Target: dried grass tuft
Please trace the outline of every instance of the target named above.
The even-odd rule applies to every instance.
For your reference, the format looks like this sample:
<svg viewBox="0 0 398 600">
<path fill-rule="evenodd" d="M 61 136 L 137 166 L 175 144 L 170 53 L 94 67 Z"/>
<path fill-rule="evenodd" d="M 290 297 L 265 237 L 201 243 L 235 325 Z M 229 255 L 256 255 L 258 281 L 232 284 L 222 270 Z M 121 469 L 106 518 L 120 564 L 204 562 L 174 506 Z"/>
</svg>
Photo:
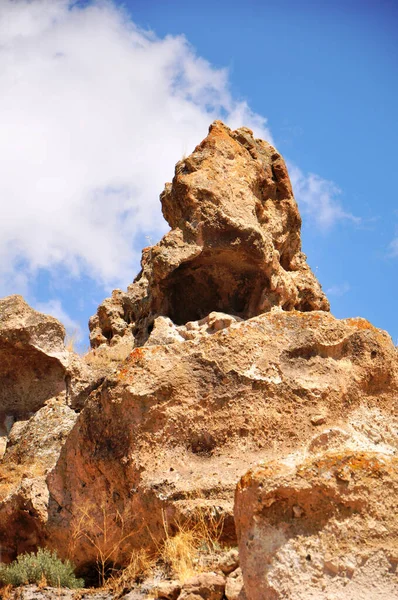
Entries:
<svg viewBox="0 0 398 600">
<path fill-rule="evenodd" d="M 89 351 L 83 358 L 87 364 L 95 369 L 109 369 L 124 361 L 134 349 L 134 343 L 131 339 L 128 341 L 122 341 L 114 346 L 103 345 L 95 349 Z"/>
<path fill-rule="evenodd" d="M 164 515 L 164 524 L 166 537 L 160 550 L 160 555 L 172 576 L 184 582 L 196 572 L 208 569 L 209 560 L 212 556 L 216 563 L 216 556 L 221 550 L 220 541 L 224 524 L 224 515 L 218 514 L 215 508 L 206 509 L 198 506 L 190 518 L 176 524 L 177 531 L 174 535 L 170 535 L 166 520 Z M 206 561 L 201 560 L 206 556 Z"/>
</svg>

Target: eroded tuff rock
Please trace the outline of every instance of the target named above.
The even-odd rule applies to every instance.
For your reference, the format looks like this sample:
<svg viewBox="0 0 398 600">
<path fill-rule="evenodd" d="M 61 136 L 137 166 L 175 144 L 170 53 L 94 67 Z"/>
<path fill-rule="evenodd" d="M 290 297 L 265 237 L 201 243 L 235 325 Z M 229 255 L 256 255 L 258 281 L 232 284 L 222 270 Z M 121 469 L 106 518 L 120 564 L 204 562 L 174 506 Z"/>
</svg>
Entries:
<svg viewBox="0 0 398 600">
<path fill-rule="evenodd" d="M 51 399 L 28 420 L 14 422 L 9 434 L 5 453 L 0 463 L 0 543 L 2 554 L 2 560 L 13 559 L 17 554 L 34 549 L 43 543 L 44 528 L 48 517 L 49 493 L 46 482 L 46 475 L 55 465 L 62 447 L 77 418 L 76 412 L 66 405 L 63 393 L 57 398 Z"/>
<path fill-rule="evenodd" d="M 64 346 L 65 330 L 62 324 L 54 318 L 35 311 L 27 304 L 21 296 L 10 296 L 0 300 L 0 419 L 5 427 L 4 420 L 7 415 L 16 419 L 23 418 L 41 408 L 47 400 L 66 390 L 66 366 L 67 354 Z"/>
<path fill-rule="evenodd" d="M 306 459 L 301 456 L 282 459 L 251 470 L 241 480 L 236 491 L 235 517 L 239 540 L 240 556 L 246 594 L 252 600 L 319 600 L 382 600 L 386 598 L 398 598 L 398 528 L 396 504 L 398 489 L 398 460 L 392 454 L 363 450 L 340 449 L 340 452 L 326 452 Z"/>
<path fill-rule="evenodd" d="M 65 348 L 65 328 L 58 320 L 51 316 L 39 312 L 30 307 L 21 296 L 14 295 L 0 299 L 0 435 L 6 435 L 15 420 L 26 419 L 42 407 L 46 401 L 64 392 L 67 404 L 79 409 L 89 393 L 105 375 L 95 372 L 79 356 Z"/>
<path fill-rule="evenodd" d="M 67 350 L 64 344 L 65 330 L 62 324 L 54 318 L 36 311 L 29 306 L 21 296 L 10 296 L 0 300 L 0 543 L 2 560 L 14 557 L 17 553 L 33 549 L 41 542 L 45 523 L 47 519 L 49 494 L 45 479 L 48 472 L 55 465 L 61 448 L 77 417 L 75 409 L 81 408 L 90 391 L 104 379 L 104 372 L 99 369 L 93 369 L 74 353 Z"/>
<path fill-rule="evenodd" d="M 177 165 L 175 178 L 162 195 L 163 212 L 172 229 L 157 245 L 143 251 L 142 271 L 126 293 L 117 290 L 100 307 L 90 323 L 92 350 L 89 363 L 103 365 L 109 374 L 84 403 L 88 390 L 78 362 L 64 367 L 65 397 L 74 398 L 82 409 L 78 416 L 64 401 L 43 399 L 44 406 L 25 424 L 14 423 L 0 473 L 3 494 L 0 506 L 0 544 L 8 557 L 44 544 L 73 559 L 81 570 L 97 563 L 99 548 L 119 566 L 128 563 L 132 549 L 154 546 L 185 517 L 193 517 L 198 508 L 224 519 L 224 540 L 236 542 L 232 503 L 237 482 L 252 467 L 251 475 L 242 479 L 237 495 L 236 520 L 244 558 L 241 564 L 248 598 L 255 600 L 254 586 L 267 592 L 261 598 L 323 598 L 338 598 L 343 585 L 359 599 L 373 573 L 384 597 L 395 597 L 394 558 L 396 534 L 391 497 L 396 493 L 394 454 L 398 447 L 398 354 L 389 336 L 362 319 L 337 320 L 328 312 L 329 306 L 300 249 L 300 220 L 284 163 L 275 150 L 243 128 L 233 132 L 217 121 L 192 155 Z M 240 571 L 225 582 L 226 596 L 244 598 Z M 274 528 L 276 542 L 258 535 L 255 546 L 250 547 L 253 523 Z M 349 566 L 342 557 L 354 547 L 365 562 Z M 266 560 L 270 568 L 261 574 L 252 564 Z M 269 466 L 269 481 L 264 481 L 264 469 L 254 470 L 260 461 Z M 283 500 L 266 504 L 273 493 Z M 355 526 L 364 530 L 354 539 Z M 385 529 L 378 528 L 377 512 Z M 301 578 L 293 576 L 297 564 Z M 330 577 L 325 565 L 336 573 Z"/>
<path fill-rule="evenodd" d="M 132 548 L 150 544 L 164 535 L 164 517 L 170 523 L 200 506 L 214 507 L 226 516 L 225 537 L 233 542 L 232 503 L 236 483 L 250 465 L 303 447 L 318 432 L 341 430 L 343 440 L 354 435 L 374 450 L 398 445 L 398 422 L 395 415 L 398 386 L 397 354 L 389 336 L 362 319 L 337 320 L 327 312 L 272 311 L 245 321 L 236 322 L 210 335 L 205 332 L 194 339 L 135 349 L 121 366 L 88 400 L 62 450 L 57 465 L 47 478 L 51 499 L 46 529 L 49 542 L 60 548 L 67 548 L 82 506 L 89 506 L 94 521 L 102 516 L 92 504 L 93 498 L 104 500 L 109 515 L 119 511 L 128 519 L 134 516 L 131 526 L 137 532 L 121 545 L 121 561 Z M 93 561 L 95 550 L 82 540 L 73 557 L 79 565 Z M 322 447 L 322 439 L 312 448 Z"/>
<path fill-rule="evenodd" d="M 142 270 L 126 293 L 117 290 L 101 304 L 95 316 L 90 319 L 91 343 L 93 347 L 108 342 L 116 343 L 126 335 L 138 346 L 145 344 L 157 316 L 169 317 L 176 326 L 202 319 L 212 312 L 222 312 L 242 318 L 249 318 L 270 310 L 275 305 L 287 310 L 329 310 L 329 305 L 301 250 L 300 233 L 301 221 L 284 161 L 278 152 L 268 143 L 255 138 L 247 127 L 232 131 L 218 120 L 211 127 L 208 135 L 189 157 L 177 163 L 173 184 L 167 184 L 161 196 L 163 214 L 172 229 L 157 245 L 144 249 L 141 262 Z"/>
</svg>

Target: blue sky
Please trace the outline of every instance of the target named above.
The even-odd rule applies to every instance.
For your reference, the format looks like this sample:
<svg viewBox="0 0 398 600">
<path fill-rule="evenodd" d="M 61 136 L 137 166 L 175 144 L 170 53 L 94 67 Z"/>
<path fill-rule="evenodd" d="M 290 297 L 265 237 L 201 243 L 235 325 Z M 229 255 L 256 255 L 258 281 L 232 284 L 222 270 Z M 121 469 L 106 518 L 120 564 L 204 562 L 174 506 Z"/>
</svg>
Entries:
<svg viewBox="0 0 398 600">
<path fill-rule="evenodd" d="M 172 178 L 174 163 L 203 137 L 211 120 L 221 114 L 232 126 L 251 125 L 257 135 L 269 136 L 288 162 L 303 218 L 303 250 L 327 293 L 336 317 L 362 316 L 387 331 L 398 344 L 398 326 L 396 316 L 398 250 L 397 173 L 398 4 L 394 1 L 309 2 L 227 1 L 191 3 L 179 1 L 141 0 L 119 3 L 84 2 L 72 5 L 66 0 L 6 1 L 0 5 L 0 121 L 7 133 L 0 145 L 0 159 L 8 176 L 0 187 L 3 209 L 0 247 L 1 295 L 21 292 L 34 305 L 62 317 L 69 329 L 80 328 L 82 348 L 86 343 L 86 321 L 113 286 L 126 287 L 137 272 L 141 246 L 155 242 L 167 229 L 161 218 L 158 197 L 164 182 Z"/>
</svg>

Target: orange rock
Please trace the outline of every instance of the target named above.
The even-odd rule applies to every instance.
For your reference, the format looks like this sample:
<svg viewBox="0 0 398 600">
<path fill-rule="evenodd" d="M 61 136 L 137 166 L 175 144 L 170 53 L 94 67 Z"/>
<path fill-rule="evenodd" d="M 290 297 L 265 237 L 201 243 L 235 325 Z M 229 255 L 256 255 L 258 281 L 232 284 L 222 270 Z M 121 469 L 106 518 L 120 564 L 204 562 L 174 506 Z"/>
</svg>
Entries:
<svg viewBox="0 0 398 600">
<path fill-rule="evenodd" d="M 398 490 L 398 460 L 390 454 L 365 451 L 350 451 L 342 449 L 337 453 L 326 453 L 315 459 L 278 460 L 264 468 L 255 468 L 241 480 L 237 487 L 235 505 L 235 519 L 238 533 L 241 565 L 246 593 L 251 600 L 278 599 L 304 600 L 318 598 L 341 600 L 394 598 L 398 597 L 398 581 L 396 570 L 398 551 L 398 530 L 395 501 Z"/>
<path fill-rule="evenodd" d="M 167 184 L 161 198 L 163 213 L 172 229 L 157 245 L 143 250 L 142 270 L 126 293 L 117 290 L 101 304 L 95 316 L 90 319 L 91 343 L 94 348 L 108 342 L 117 343 L 123 337 L 130 337 L 135 345 L 145 344 L 157 316 L 169 317 L 177 326 L 202 319 L 212 312 L 221 312 L 243 318 L 249 318 L 279 306 L 286 310 L 329 310 L 329 305 L 301 250 L 300 233 L 301 221 L 284 160 L 269 143 L 253 138 L 251 130 L 244 128 L 232 131 L 218 120 L 210 127 L 209 134 L 190 156 L 177 163 L 173 183 Z"/>
</svg>

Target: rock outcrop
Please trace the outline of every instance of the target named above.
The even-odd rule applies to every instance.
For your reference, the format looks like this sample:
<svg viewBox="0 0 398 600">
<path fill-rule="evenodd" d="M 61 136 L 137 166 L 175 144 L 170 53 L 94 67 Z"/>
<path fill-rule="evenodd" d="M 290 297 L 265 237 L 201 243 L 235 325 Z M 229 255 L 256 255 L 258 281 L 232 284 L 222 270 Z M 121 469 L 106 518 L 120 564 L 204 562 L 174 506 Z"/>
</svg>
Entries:
<svg viewBox="0 0 398 600">
<path fill-rule="evenodd" d="M 200 506 L 214 507 L 225 516 L 225 538 L 233 542 L 232 502 L 236 483 L 251 464 L 303 448 L 319 429 L 319 447 L 325 430 L 339 429 L 343 439 L 355 433 L 368 444 L 397 445 L 397 430 L 391 417 L 389 431 L 377 424 L 377 415 L 394 415 L 398 386 L 397 352 L 388 335 L 361 319 L 337 320 L 327 312 L 272 311 L 209 334 L 206 330 L 193 339 L 135 349 L 120 367 L 88 400 L 63 448 L 58 463 L 47 480 L 53 500 L 47 524 L 49 539 L 59 547 L 66 547 L 82 506 L 89 506 L 93 498 L 104 499 L 109 515 L 119 511 L 128 518 L 133 512 L 136 532 L 121 550 L 127 554 L 135 546 L 147 545 L 164 535 L 164 521 L 180 520 Z M 82 539 L 73 560 L 87 564 L 94 559 L 95 549 Z M 92 517 L 99 520 L 101 511 L 91 506 Z"/>
<path fill-rule="evenodd" d="M 99 553 L 119 565 L 127 564 L 132 550 L 157 546 L 167 533 L 171 536 L 179 523 L 210 515 L 223 525 L 222 540 L 233 543 L 240 540 L 241 572 L 235 557 L 233 570 L 181 586 L 180 597 L 199 597 L 208 584 L 207 597 L 278 599 L 398 597 L 395 578 L 397 558 L 395 511 L 396 478 L 398 371 L 397 351 L 388 335 L 361 318 L 339 320 L 330 315 L 328 302 L 300 249 L 300 219 L 284 162 L 276 150 L 244 128 L 233 131 L 215 121 L 207 137 L 190 156 L 177 164 L 175 176 L 161 196 L 163 212 L 172 229 L 157 245 L 143 250 L 142 270 L 127 292 L 116 290 L 90 321 L 92 352 L 83 366 L 76 357 L 61 359 L 63 330 L 51 320 L 40 330 L 35 312 L 14 336 L 11 316 L 0 334 L 6 364 L 27 364 L 26 374 L 4 369 L 4 407 L 17 401 L 27 411 L 31 390 L 43 384 L 34 379 L 35 368 L 48 381 L 35 397 L 35 414 L 26 424 L 14 423 L 0 471 L 0 542 L 9 557 L 44 544 L 73 559 L 82 571 L 98 562 Z M 234 492 L 238 481 L 235 510 L 236 530 L 233 517 Z M 89 369 L 102 364 L 94 377 Z M 374 581 L 374 597 L 367 593 Z"/>
<path fill-rule="evenodd" d="M 172 229 L 157 245 L 144 249 L 141 262 L 142 270 L 126 293 L 115 289 L 111 298 L 105 300 L 89 323 L 93 348 L 104 343 L 117 343 L 124 336 L 130 337 L 136 346 L 144 345 L 158 316 L 169 317 L 176 326 L 200 320 L 213 311 L 226 313 L 242 318 L 250 318 L 278 306 L 286 310 L 329 310 L 329 305 L 301 250 L 300 231 L 301 221 L 284 161 L 278 152 L 268 143 L 255 138 L 249 129 L 243 128 L 233 131 L 217 120 L 210 128 L 209 134 L 191 155 L 177 163 L 173 184 L 167 184 L 161 196 L 163 214 Z"/>
<path fill-rule="evenodd" d="M 398 459 L 390 453 L 343 449 L 339 452 L 325 452 L 316 456 L 276 461 L 251 470 L 241 480 L 237 488 L 235 514 L 240 546 L 240 556 L 247 596 L 252 600 L 309 600 L 322 598 L 326 600 L 345 600 L 398 598 L 398 529 L 396 503 L 398 488 Z"/>
<path fill-rule="evenodd" d="M 65 329 L 57 319 L 34 310 L 19 296 L 10 296 L 0 300 L 0 534 L 1 557 L 3 561 L 19 553 L 34 548 L 43 540 L 44 525 L 47 520 L 49 493 L 45 479 L 48 471 L 56 464 L 60 450 L 77 418 L 76 409 L 80 409 L 91 390 L 100 384 L 104 378 L 103 369 L 93 369 L 76 354 L 67 350 L 64 345 Z"/>
<path fill-rule="evenodd" d="M 21 296 L 10 296 L 0 300 L 0 420 L 4 429 L 12 425 L 13 420 L 25 418 L 35 412 L 44 405 L 45 401 L 66 390 L 66 370 L 67 354 L 64 346 L 65 330 L 62 324 L 54 318 L 35 311 L 27 304 Z"/>
<path fill-rule="evenodd" d="M 51 399 L 28 420 L 15 422 L 8 436 L 6 450 L 0 465 L 0 543 L 2 560 L 13 559 L 16 555 L 36 548 L 44 544 L 44 530 L 48 515 L 49 492 L 46 482 L 46 475 L 55 465 L 62 447 L 77 418 L 77 413 L 65 404 L 65 395 L 61 394 L 58 398 Z"/>
</svg>

